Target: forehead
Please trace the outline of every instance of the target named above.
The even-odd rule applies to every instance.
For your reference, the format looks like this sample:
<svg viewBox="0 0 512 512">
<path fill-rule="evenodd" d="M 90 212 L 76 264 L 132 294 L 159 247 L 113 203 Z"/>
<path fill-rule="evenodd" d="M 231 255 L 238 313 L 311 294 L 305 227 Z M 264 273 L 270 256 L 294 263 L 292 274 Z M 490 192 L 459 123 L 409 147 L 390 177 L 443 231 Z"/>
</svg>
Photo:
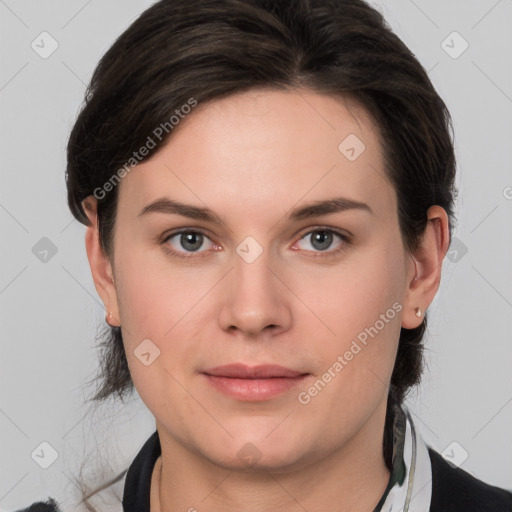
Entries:
<svg viewBox="0 0 512 512">
<path fill-rule="evenodd" d="M 334 195 L 344 195 L 358 201 L 371 202 L 377 208 L 394 207 L 394 191 L 386 178 L 378 130 L 366 111 L 355 100 L 305 91 L 251 90 L 199 105 L 181 121 L 179 126 L 159 152 L 138 164 L 121 182 L 120 207 L 139 211 L 148 203 L 166 195 L 201 206 L 207 205 L 215 211 L 230 210 L 243 207 L 245 213 L 253 213 L 263 220 L 264 212 L 275 209 L 288 209 L 301 201 L 321 199 Z"/>
</svg>

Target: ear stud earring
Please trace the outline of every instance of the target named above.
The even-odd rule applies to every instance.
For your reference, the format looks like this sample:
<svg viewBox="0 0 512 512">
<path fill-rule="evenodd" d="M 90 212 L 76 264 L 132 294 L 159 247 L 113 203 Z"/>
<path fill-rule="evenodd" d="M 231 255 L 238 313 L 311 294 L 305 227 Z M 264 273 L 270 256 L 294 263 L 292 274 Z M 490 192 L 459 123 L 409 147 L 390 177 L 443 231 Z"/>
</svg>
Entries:
<svg viewBox="0 0 512 512">
<path fill-rule="evenodd" d="M 415 313 L 418 318 L 420 318 L 422 316 L 422 312 L 420 308 L 418 307 L 416 308 L 415 309 Z"/>
<path fill-rule="evenodd" d="M 108 321 L 110 320 L 111 322 L 113 317 L 111 312 L 107 312 L 109 313 L 105 316 L 105 319 L 106 323 L 112 327 L 114 326 Z"/>
</svg>

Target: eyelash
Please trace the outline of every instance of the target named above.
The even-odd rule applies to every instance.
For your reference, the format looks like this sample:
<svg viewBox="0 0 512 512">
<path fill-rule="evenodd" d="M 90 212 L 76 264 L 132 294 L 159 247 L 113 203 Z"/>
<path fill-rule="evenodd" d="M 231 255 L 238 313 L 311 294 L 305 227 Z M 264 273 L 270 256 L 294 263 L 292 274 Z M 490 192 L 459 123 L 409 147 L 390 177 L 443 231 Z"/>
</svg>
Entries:
<svg viewBox="0 0 512 512">
<path fill-rule="evenodd" d="M 341 239 L 343 243 L 339 248 L 329 251 L 315 251 L 315 257 L 333 257 L 338 255 L 345 250 L 347 245 L 351 244 L 351 240 L 349 236 L 333 228 L 322 227 L 318 227 L 305 233 L 298 238 L 301 240 L 307 236 L 316 232 L 324 232 L 333 233 Z M 178 235 L 191 233 L 195 234 L 199 233 L 209 239 L 211 238 L 201 229 L 186 229 L 171 233 L 165 236 L 161 243 L 166 253 L 174 257 L 184 260 L 192 258 L 200 258 L 208 256 L 208 251 L 204 251 L 186 256 L 171 249 L 167 243 L 170 239 Z"/>
</svg>

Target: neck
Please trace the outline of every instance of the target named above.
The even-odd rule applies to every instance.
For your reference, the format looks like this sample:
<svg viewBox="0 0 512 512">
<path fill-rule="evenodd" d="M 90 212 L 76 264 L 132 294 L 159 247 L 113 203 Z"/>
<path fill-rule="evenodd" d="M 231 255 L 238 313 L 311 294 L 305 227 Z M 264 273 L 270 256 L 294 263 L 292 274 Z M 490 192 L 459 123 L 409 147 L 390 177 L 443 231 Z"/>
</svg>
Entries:
<svg viewBox="0 0 512 512">
<path fill-rule="evenodd" d="M 162 453 L 155 465 L 151 485 L 151 512 L 175 512 L 180 511 L 199 512 L 206 509 L 212 512 L 269 512 L 277 510 L 285 512 L 302 512 L 306 510 L 336 510 L 341 512 L 372 511 L 385 491 L 390 475 L 384 460 L 382 447 L 385 413 L 385 407 L 368 420 L 361 430 L 351 439 L 349 445 L 333 450 L 328 456 L 312 461 L 293 471 L 260 471 L 246 472 L 222 468 L 190 451 L 170 436 L 161 439 Z"/>
</svg>

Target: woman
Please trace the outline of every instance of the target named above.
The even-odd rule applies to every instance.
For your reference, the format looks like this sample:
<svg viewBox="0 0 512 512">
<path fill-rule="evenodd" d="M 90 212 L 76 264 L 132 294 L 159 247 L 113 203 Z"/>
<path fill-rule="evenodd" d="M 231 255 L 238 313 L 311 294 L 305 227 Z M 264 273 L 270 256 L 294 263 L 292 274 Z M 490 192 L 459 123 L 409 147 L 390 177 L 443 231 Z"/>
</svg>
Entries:
<svg viewBox="0 0 512 512">
<path fill-rule="evenodd" d="M 427 309 L 437 292 L 453 223 L 455 163 L 448 111 L 418 61 L 386 25 L 381 15 L 363 1 L 162 0 L 146 11 L 123 33 L 98 64 L 68 144 L 67 199 L 74 216 L 87 226 L 86 249 L 95 286 L 104 304 L 111 334 L 104 366 L 105 382 L 97 398 L 136 390 L 155 418 L 157 428 L 129 467 L 115 482 L 124 494 L 117 510 L 163 512 L 179 510 L 240 511 L 350 510 L 365 511 L 512 510 L 512 493 L 489 485 L 454 467 L 423 442 L 403 402 L 408 390 L 420 380 Z M 58 502 L 51 501 L 26 510 L 58 510 Z"/>
</svg>

